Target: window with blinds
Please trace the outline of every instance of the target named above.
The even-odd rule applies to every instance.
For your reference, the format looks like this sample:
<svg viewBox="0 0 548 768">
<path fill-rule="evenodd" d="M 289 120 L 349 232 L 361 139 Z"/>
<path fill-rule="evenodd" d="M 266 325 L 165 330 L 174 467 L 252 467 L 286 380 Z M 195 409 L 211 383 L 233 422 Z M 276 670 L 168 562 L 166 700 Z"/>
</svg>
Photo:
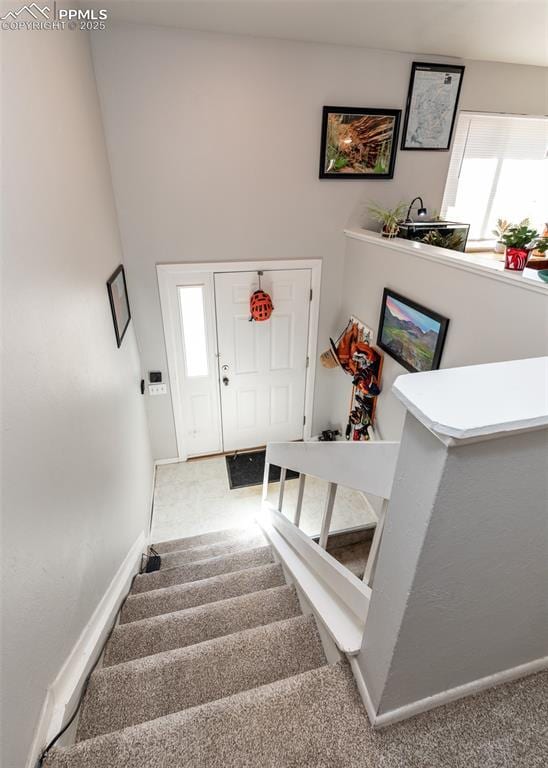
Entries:
<svg viewBox="0 0 548 768">
<path fill-rule="evenodd" d="M 469 240 L 495 240 L 493 230 L 499 217 L 515 224 L 527 217 L 536 229 L 542 231 L 548 219 L 548 118 L 467 113 L 462 111 L 458 120 L 442 206 L 442 217 L 449 220 L 470 224 Z"/>
</svg>

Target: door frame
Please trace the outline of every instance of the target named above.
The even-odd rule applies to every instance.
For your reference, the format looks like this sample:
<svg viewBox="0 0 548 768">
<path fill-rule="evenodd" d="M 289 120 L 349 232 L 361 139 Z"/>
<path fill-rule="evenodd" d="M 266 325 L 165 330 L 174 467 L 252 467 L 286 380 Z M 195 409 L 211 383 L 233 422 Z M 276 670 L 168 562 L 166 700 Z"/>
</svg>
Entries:
<svg viewBox="0 0 548 768">
<path fill-rule="evenodd" d="M 170 387 L 170 394 L 175 428 L 178 458 L 183 461 L 187 461 L 188 453 L 184 437 L 184 420 L 181 404 L 173 395 L 181 390 L 176 362 L 179 343 L 178 329 L 171 321 L 172 290 L 177 284 L 177 278 L 183 275 L 188 279 L 190 273 L 205 273 L 240 272 L 267 270 L 295 270 L 310 269 L 312 297 L 310 301 L 307 346 L 308 365 L 305 382 L 304 422 L 303 439 L 309 439 L 312 435 L 312 416 L 313 412 L 319 318 L 322 259 L 302 259 L 298 260 L 283 260 L 200 262 L 172 263 L 158 263 L 156 267 L 159 291 Z M 215 333 L 215 353 L 218 358 L 217 336 Z M 217 374 L 218 401 L 220 406 L 220 393 Z"/>
</svg>

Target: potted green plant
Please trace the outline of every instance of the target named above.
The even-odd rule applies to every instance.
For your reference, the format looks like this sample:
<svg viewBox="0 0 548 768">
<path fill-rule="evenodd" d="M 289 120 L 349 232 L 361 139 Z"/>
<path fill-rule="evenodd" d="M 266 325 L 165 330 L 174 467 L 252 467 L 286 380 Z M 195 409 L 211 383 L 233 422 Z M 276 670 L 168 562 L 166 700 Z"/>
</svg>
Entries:
<svg viewBox="0 0 548 768">
<path fill-rule="evenodd" d="M 491 232 L 496 236 L 497 240 L 494 249 L 495 253 L 504 254 L 505 252 L 505 245 L 502 237 L 508 232 L 510 228 L 514 226 L 521 227 L 530 225 L 530 222 L 528 218 L 524 218 L 519 224 L 514 225 L 506 219 L 499 218 L 496 223 L 496 227 Z"/>
<path fill-rule="evenodd" d="M 422 242 L 435 246 L 452 250 L 462 250 L 463 242 L 462 235 L 458 232 L 454 232 L 444 235 L 436 231 L 432 230 L 422 239 Z"/>
<path fill-rule="evenodd" d="M 407 208 L 407 204 L 401 202 L 393 208 L 384 208 L 376 203 L 372 203 L 368 206 L 368 210 L 372 218 L 376 221 L 381 224 L 381 235 L 388 238 L 397 237 L 399 230 L 399 225 L 404 219 Z"/>
<path fill-rule="evenodd" d="M 496 236 L 496 241 L 494 251 L 497 253 L 504 254 L 505 250 L 505 246 L 502 238 L 512 225 L 507 219 L 498 218 L 496 224 L 495 228 L 492 230 L 492 234 Z"/>
<path fill-rule="evenodd" d="M 516 271 L 522 271 L 525 267 L 531 251 L 537 244 L 543 238 L 539 238 L 538 232 L 530 227 L 528 220 L 526 223 L 522 223 L 509 227 L 502 237 L 502 241 L 506 247 L 505 256 L 505 269 Z"/>
<path fill-rule="evenodd" d="M 532 256 L 535 257 L 545 258 L 548 250 L 548 235 L 542 235 L 535 240 L 533 244 L 533 251 Z"/>
</svg>

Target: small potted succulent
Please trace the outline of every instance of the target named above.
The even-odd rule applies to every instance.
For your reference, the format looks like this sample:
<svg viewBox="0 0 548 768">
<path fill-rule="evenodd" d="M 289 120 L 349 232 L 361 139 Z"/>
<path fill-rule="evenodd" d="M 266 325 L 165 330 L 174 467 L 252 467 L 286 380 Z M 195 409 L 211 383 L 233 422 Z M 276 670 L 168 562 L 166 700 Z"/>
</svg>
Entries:
<svg viewBox="0 0 548 768">
<path fill-rule="evenodd" d="M 521 227 L 530 225 L 529 219 L 525 218 L 516 225 L 504 219 L 500 218 L 496 221 L 496 225 L 492 232 L 496 237 L 497 239 L 494 249 L 495 253 L 505 255 L 505 244 L 502 237 L 514 226 Z"/>
<path fill-rule="evenodd" d="M 495 253 L 504 254 L 505 250 L 505 246 L 502 239 L 505 234 L 509 229 L 512 226 L 510 222 L 502 218 L 498 218 L 496 224 L 495 228 L 492 230 L 492 234 L 496 236 L 496 243 L 494 249 Z"/>
<path fill-rule="evenodd" d="M 395 237 L 399 234 L 399 226 L 404 219 L 407 209 L 407 204 L 401 202 L 393 208 L 384 208 L 376 203 L 373 203 L 368 206 L 368 210 L 373 219 L 382 225 L 381 230 L 381 236 L 390 238 Z"/>
<path fill-rule="evenodd" d="M 539 238 L 538 232 L 530 227 L 528 220 L 526 223 L 510 226 L 506 232 L 502 235 L 502 242 L 506 245 L 505 258 L 505 269 L 516 271 L 523 271 L 526 265 L 530 253 L 540 242 L 544 238 Z"/>
</svg>

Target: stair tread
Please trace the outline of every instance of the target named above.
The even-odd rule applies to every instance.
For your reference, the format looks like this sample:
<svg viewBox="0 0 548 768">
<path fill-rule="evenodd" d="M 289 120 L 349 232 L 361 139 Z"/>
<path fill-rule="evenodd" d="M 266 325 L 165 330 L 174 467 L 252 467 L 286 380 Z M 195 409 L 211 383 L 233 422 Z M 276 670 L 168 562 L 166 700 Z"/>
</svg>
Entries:
<svg viewBox="0 0 548 768">
<path fill-rule="evenodd" d="M 246 630 L 179 649 L 164 652 L 97 670 L 91 676 L 82 707 L 77 736 L 77 742 L 156 718 L 296 674 L 325 664 L 325 656 L 314 619 L 309 616 L 298 616 L 289 619 Z"/>
<path fill-rule="evenodd" d="M 163 570 L 192 562 L 245 550 L 265 546 L 267 542 L 263 534 L 259 531 L 250 535 L 239 537 L 222 542 L 217 542 L 162 554 L 161 557 L 161 569 Z"/>
<path fill-rule="evenodd" d="M 140 574 L 135 578 L 131 592 L 135 594 L 176 584 L 192 582 L 223 573 L 231 572 L 265 564 L 273 561 L 272 553 L 269 546 L 264 546 L 230 554 L 215 557 L 150 573 Z"/>
<path fill-rule="evenodd" d="M 113 631 L 105 652 L 103 667 L 110 666 L 141 657 L 191 645 L 215 638 L 300 615 L 301 611 L 295 588 L 286 585 L 226 599 L 187 609 L 117 626 Z"/>
<path fill-rule="evenodd" d="M 361 768 L 446 767 L 491 768 L 506 766 L 529 768 L 545 766 L 542 737 L 545 720 L 547 673 L 543 672 L 490 689 L 380 730 L 374 730 L 368 722 L 348 665 L 345 661 L 326 666 L 193 708 L 67 747 L 55 747 L 46 758 L 43 768 L 236 768 Z"/>
<path fill-rule="evenodd" d="M 153 545 L 156 550 L 159 554 L 163 554 L 174 551 L 179 551 L 205 545 L 228 541 L 235 538 L 241 538 L 251 533 L 261 532 L 259 525 L 253 525 L 245 528 L 233 528 L 210 532 L 176 539 L 162 541 Z"/>
<path fill-rule="evenodd" d="M 221 600 L 278 586 L 282 586 L 285 582 L 282 566 L 273 562 L 239 571 L 231 572 L 191 582 L 129 595 L 122 609 L 119 624 L 124 624 L 163 614 L 200 606 Z"/>
<path fill-rule="evenodd" d="M 72 747 L 54 749 L 47 758 L 44 768 L 91 768 L 96 766 L 154 768 L 158 765 L 168 765 L 172 768 L 255 768 L 260 765 L 270 768 L 306 766 L 337 768 L 363 767 L 371 763 L 364 762 L 371 730 L 347 663 L 328 665 L 151 721 L 82 742 Z"/>
</svg>

